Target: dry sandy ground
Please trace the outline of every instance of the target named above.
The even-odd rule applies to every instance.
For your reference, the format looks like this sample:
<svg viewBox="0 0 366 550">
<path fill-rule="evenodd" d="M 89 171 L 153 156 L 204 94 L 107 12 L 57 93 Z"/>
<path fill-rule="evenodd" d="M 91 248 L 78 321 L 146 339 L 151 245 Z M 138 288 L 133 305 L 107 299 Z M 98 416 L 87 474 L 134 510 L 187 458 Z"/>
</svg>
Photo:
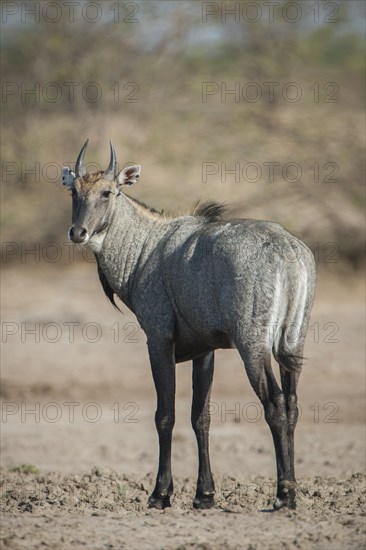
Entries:
<svg viewBox="0 0 366 550">
<path fill-rule="evenodd" d="M 192 510 L 197 464 L 195 440 L 190 425 L 190 364 L 177 365 L 177 420 L 174 432 L 173 461 L 175 491 L 171 508 L 162 512 L 146 509 L 146 499 L 153 486 L 157 459 L 157 440 L 154 423 L 155 396 L 146 353 L 145 338 L 124 306 L 122 315 L 112 309 L 101 292 L 94 265 L 88 263 L 61 267 L 54 264 L 22 265 L 2 272 L 2 396 L 1 469 L 2 548 L 108 549 L 193 548 L 205 549 L 362 548 L 366 546 L 365 507 L 365 433 L 364 300 L 361 278 L 349 275 L 336 278 L 329 272 L 319 277 L 317 296 L 305 354 L 308 359 L 304 367 L 299 390 L 301 414 L 297 430 L 296 459 L 298 486 L 298 510 L 272 513 L 275 467 L 272 441 L 257 400 L 247 380 L 240 358 L 235 351 L 218 351 L 212 405 L 211 458 L 217 492 L 217 508 L 206 511 Z"/>
</svg>

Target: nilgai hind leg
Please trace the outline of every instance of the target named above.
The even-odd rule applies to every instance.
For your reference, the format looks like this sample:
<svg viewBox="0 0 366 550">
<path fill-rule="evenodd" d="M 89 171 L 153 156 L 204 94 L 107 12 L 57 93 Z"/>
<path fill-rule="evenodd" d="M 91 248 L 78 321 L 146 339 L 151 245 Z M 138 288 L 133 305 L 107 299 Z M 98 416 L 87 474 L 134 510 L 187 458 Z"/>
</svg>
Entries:
<svg viewBox="0 0 366 550">
<path fill-rule="evenodd" d="M 283 392 L 277 383 L 271 368 L 271 351 L 263 347 L 237 346 L 244 362 L 251 385 L 259 398 L 264 408 L 265 418 L 271 430 L 275 449 L 277 469 L 277 497 L 274 503 L 274 508 L 278 509 L 284 506 L 295 509 L 295 485 L 293 439 L 297 416 L 296 395 L 296 386 L 298 375 L 291 373 L 282 373 L 284 383 Z"/>
</svg>

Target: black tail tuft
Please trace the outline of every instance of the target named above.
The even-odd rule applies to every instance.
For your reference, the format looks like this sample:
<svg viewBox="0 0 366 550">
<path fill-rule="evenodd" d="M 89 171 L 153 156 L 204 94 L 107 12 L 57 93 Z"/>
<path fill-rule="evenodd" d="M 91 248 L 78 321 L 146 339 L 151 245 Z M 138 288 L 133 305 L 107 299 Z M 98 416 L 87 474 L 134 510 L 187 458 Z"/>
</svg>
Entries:
<svg viewBox="0 0 366 550">
<path fill-rule="evenodd" d="M 286 351 L 284 338 L 282 335 L 277 350 L 274 345 L 272 352 L 275 359 L 279 365 L 289 372 L 301 372 L 303 361 L 304 359 L 302 355 L 297 355 Z"/>
</svg>

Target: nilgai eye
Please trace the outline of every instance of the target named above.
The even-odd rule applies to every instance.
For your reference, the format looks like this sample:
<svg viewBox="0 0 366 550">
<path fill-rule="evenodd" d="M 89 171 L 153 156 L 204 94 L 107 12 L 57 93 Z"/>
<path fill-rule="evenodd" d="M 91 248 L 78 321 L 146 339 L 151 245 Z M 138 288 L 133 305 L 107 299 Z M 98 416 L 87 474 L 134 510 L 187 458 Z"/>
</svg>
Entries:
<svg viewBox="0 0 366 550">
<path fill-rule="evenodd" d="M 112 191 L 108 190 L 109 191 L 103 191 L 102 193 L 102 197 L 105 198 L 109 198 L 110 194 L 111 196 Z"/>
</svg>

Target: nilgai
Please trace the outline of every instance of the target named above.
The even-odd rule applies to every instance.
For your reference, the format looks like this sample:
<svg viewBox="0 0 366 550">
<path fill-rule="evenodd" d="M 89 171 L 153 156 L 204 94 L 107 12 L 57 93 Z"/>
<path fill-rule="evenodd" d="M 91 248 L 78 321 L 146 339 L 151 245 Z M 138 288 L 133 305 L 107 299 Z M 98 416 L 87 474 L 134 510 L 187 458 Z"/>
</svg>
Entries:
<svg viewBox="0 0 366 550">
<path fill-rule="evenodd" d="M 315 288 L 315 265 L 313 255 L 306 245 L 276 223 L 249 219 L 222 220 L 223 206 L 210 202 L 197 205 L 190 214 L 169 218 L 124 193 L 124 188 L 136 182 L 140 175 L 140 165 L 125 166 L 118 174 L 114 147 L 110 143 L 110 162 L 107 170 L 88 173 L 83 161 L 88 139 L 79 153 L 74 170 L 63 168 L 63 182 L 72 192 L 72 225 L 68 231 L 72 242 L 89 246 L 95 255 L 101 284 L 107 297 L 115 306 L 114 295 L 118 296 L 136 316 L 147 337 L 147 345 L 157 396 L 157 407 L 155 418 L 160 450 L 156 485 L 148 501 L 149 506 L 161 509 L 169 506 L 173 488 L 171 465 L 172 432 L 175 418 L 175 363 L 189 360 L 193 361 L 193 396 L 191 418 L 198 445 L 199 467 L 194 508 L 209 508 L 213 506 L 215 489 L 210 466 L 208 443 L 210 420 L 210 396 L 214 367 L 214 350 L 220 348 L 237 348 L 244 363 L 249 380 L 263 406 L 265 417 L 273 437 L 277 466 L 277 495 L 273 508 L 295 507 L 294 432 L 298 416 L 296 389 L 302 365 L 303 350 Z M 271 353 L 279 365 L 281 386 L 277 383 L 271 368 Z"/>
</svg>

